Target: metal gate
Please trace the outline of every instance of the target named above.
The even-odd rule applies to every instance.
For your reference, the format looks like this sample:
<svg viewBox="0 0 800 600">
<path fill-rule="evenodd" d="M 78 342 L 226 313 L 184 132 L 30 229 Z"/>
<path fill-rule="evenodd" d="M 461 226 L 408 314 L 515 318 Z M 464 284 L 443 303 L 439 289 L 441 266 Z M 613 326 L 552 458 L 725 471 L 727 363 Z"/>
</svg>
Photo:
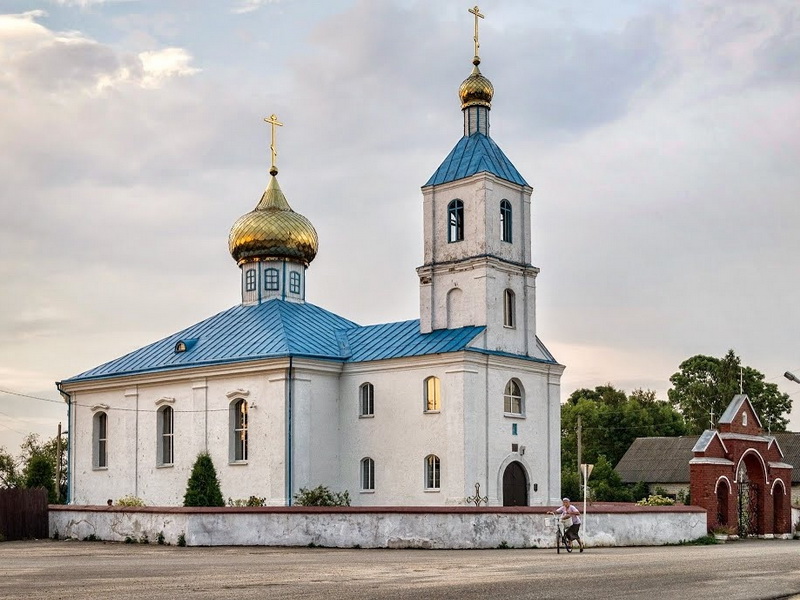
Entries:
<svg viewBox="0 0 800 600">
<path fill-rule="evenodd" d="M 754 536 L 758 534 L 758 525 L 760 513 L 761 512 L 759 486 L 746 480 L 739 482 L 738 489 L 738 533 L 740 537 Z"/>
</svg>

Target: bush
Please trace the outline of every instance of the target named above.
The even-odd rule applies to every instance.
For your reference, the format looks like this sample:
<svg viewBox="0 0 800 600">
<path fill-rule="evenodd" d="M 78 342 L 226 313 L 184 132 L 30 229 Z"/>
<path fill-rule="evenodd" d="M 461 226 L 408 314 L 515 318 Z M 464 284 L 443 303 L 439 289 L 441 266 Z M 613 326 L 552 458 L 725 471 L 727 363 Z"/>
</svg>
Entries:
<svg viewBox="0 0 800 600">
<path fill-rule="evenodd" d="M 126 507 L 144 507 L 145 505 L 144 501 L 140 498 L 129 494 L 117 500 L 116 505 Z"/>
<path fill-rule="evenodd" d="M 663 496 L 658 494 L 648 496 L 647 498 L 638 501 L 636 504 L 640 506 L 670 506 L 675 504 L 675 500 Z"/>
<path fill-rule="evenodd" d="M 186 546 L 186 542 L 185 535 L 186 534 L 182 533 L 178 536 L 177 543 L 178 547 L 184 547 Z"/>
<path fill-rule="evenodd" d="M 226 506 L 212 459 L 207 453 L 200 453 L 197 458 L 188 481 L 184 501 L 184 507 Z"/>
<path fill-rule="evenodd" d="M 299 492 L 294 495 L 295 504 L 302 506 L 350 506 L 350 501 L 349 492 L 346 490 L 340 493 L 333 492 L 325 486 L 321 485 L 313 489 L 300 488 Z"/>
<path fill-rule="evenodd" d="M 163 531 L 160 531 L 157 536 L 157 541 L 158 545 L 165 545 L 165 537 L 163 533 Z"/>
<path fill-rule="evenodd" d="M 26 468 L 25 482 L 24 483 L 26 488 L 35 488 L 42 487 L 47 490 L 48 498 L 48 503 L 55 503 L 56 499 L 55 488 L 55 476 L 54 467 L 49 458 L 41 454 L 34 454 L 30 459 Z"/>
<path fill-rule="evenodd" d="M 250 496 L 247 500 L 243 499 L 236 499 L 228 498 L 228 506 L 235 507 L 259 507 L 266 506 L 266 498 L 261 498 L 254 496 Z"/>
</svg>

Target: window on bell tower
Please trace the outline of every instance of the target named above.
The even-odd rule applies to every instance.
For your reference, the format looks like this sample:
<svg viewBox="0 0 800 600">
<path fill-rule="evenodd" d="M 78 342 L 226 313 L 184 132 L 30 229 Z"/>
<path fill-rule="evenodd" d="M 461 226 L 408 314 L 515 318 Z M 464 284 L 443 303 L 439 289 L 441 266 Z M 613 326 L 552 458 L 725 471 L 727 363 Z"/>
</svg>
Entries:
<svg viewBox="0 0 800 600">
<path fill-rule="evenodd" d="M 515 311 L 515 295 L 513 291 L 507 288 L 504 292 L 504 326 L 510 328 L 514 328 L 516 324 Z"/>
<path fill-rule="evenodd" d="M 300 273 L 295 272 L 291 272 L 289 280 L 289 287 L 290 293 L 299 294 L 301 289 Z"/>
<path fill-rule="evenodd" d="M 457 199 L 451 201 L 448 205 L 448 242 L 453 242 L 462 241 L 464 238 L 464 211 L 463 202 Z"/>
<path fill-rule="evenodd" d="M 500 219 L 501 241 L 512 243 L 512 208 L 510 202 L 504 199 L 500 204 Z"/>
</svg>

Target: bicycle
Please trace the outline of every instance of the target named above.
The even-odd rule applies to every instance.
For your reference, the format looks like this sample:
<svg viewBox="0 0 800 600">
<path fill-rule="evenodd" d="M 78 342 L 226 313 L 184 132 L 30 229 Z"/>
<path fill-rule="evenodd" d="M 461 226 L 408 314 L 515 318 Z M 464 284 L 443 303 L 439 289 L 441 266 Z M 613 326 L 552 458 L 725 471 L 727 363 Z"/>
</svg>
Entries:
<svg viewBox="0 0 800 600">
<path fill-rule="evenodd" d="M 557 553 L 560 553 L 563 545 L 564 549 L 569 553 L 573 552 L 572 551 L 571 541 L 567 540 L 565 522 L 571 522 L 571 518 L 563 519 L 555 515 L 552 517 L 547 519 L 550 523 L 551 526 L 555 526 L 556 530 L 556 545 Z"/>
</svg>

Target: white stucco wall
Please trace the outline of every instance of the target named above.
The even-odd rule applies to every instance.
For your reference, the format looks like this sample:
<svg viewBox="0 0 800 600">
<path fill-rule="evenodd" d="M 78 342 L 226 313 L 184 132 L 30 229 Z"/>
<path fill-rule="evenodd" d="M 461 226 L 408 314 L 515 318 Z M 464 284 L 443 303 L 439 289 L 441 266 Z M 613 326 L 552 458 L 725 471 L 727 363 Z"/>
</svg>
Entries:
<svg viewBox="0 0 800 600">
<path fill-rule="evenodd" d="M 60 507 L 50 511 L 50 533 L 82 540 L 91 534 L 102 540 L 124 541 L 126 536 L 139 541 L 145 534 L 152 544 L 161 531 L 169 544 L 176 544 L 179 536 L 184 534 L 187 545 L 211 546 L 229 545 L 304 546 L 311 544 L 330 547 L 397 548 L 406 547 L 429 548 L 495 548 L 504 543 L 511 547 L 554 547 L 555 533 L 543 512 L 509 510 L 493 512 L 482 509 L 457 509 L 434 511 L 395 511 L 357 512 L 344 509 L 233 509 L 190 511 L 183 508 L 161 513 L 158 509 L 81 509 L 77 507 Z M 706 534 L 705 510 L 694 508 L 678 511 L 644 511 L 590 514 L 583 538 L 587 546 L 618 546 L 661 545 L 695 539 Z"/>
</svg>

